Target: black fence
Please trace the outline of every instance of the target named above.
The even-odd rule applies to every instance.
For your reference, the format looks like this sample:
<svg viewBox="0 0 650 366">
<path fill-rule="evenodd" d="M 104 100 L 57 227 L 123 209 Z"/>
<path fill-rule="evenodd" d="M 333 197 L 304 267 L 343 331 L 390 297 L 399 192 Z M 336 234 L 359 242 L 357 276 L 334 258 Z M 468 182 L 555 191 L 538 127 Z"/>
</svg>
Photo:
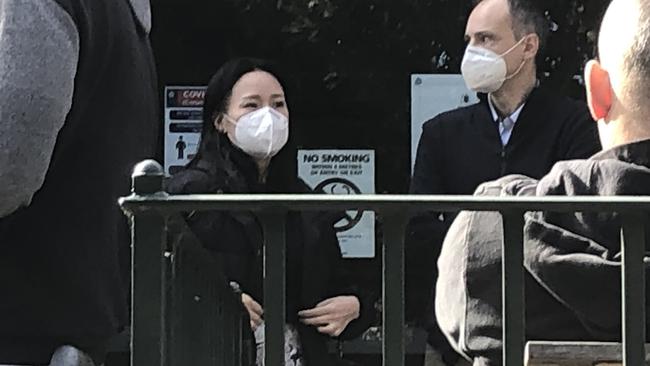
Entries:
<svg viewBox="0 0 650 366">
<path fill-rule="evenodd" d="M 645 226 L 650 205 L 650 197 L 571 197 L 517 198 L 456 196 L 403 196 L 381 195 L 336 196 L 314 195 L 204 195 L 170 196 L 162 192 L 163 170 L 157 162 L 147 161 L 136 166 L 133 178 L 134 194 L 119 201 L 131 218 L 133 234 L 133 277 L 132 366 L 173 365 L 240 365 L 246 346 L 237 330 L 247 326 L 241 319 L 226 319 L 223 315 L 228 308 L 238 309 L 237 299 L 225 289 L 225 280 L 219 273 L 218 264 L 209 258 L 178 220 L 178 213 L 202 210 L 253 211 L 260 217 L 266 239 L 264 249 L 264 296 L 265 310 L 266 366 L 280 366 L 284 364 L 285 282 L 285 259 L 286 215 L 289 211 L 370 209 L 380 215 L 384 224 L 383 257 L 383 366 L 404 365 L 404 231 L 409 218 L 415 213 L 425 211 L 496 211 L 502 214 L 504 227 L 503 272 L 504 366 L 523 365 L 525 348 L 523 237 L 524 212 L 531 211 L 571 212 L 619 212 L 623 217 L 622 240 L 622 287 L 623 361 L 625 366 L 639 366 L 645 363 Z"/>
</svg>

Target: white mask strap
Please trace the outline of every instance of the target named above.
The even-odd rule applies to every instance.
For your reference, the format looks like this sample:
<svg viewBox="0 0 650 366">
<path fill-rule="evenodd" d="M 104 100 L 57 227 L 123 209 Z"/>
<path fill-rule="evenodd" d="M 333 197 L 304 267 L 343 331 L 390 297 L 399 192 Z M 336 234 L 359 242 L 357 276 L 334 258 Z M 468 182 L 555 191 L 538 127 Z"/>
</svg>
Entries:
<svg viewBox="0 0 650 366">
<path fill-rule="evenodd" d="M 237 121 L 238 120 L 236 120 L 228 115 L 229 114 L 223 113 L 222 116 L 225 121 L 234 125 L 236 125 Z"/>
<path fill-rule="evenodd" d="M 526 60 L 524 59 L 517 70 L 512 74 L 508 76 L 506 76 L 505 80 L 509 80 L 516 76 L 523 68 L 526 62 Z"/>
<path fill-rule="evenodd" d="M 523 37 L 509 49 L 500 55 L 498 56 L 503 57 L 507 55 L 524 41 L 527 37 L 527 35 Z"/>
<path fill-rule="evenodd" d="M 523 68 L 526 62 L 525 58 L 521 63 L 517 70 L 512 74 L 508 76 L 505 77 L 504 81 L 512 79 L 514 77 L 519 74 L 519 73 Z M 506 55 L 519 45 L 525 40 L 527 36 L 524 36 L 514 45 L 507 51 L 503 54 L 500 56 L 502 57 Z"/>
</svg>

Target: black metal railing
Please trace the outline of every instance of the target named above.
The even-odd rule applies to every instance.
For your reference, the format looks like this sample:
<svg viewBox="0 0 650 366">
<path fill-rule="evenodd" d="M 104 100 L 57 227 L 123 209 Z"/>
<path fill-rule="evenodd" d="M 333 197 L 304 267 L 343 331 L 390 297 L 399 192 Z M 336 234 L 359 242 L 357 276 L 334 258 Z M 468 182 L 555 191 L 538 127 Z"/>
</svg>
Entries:
<svg viewBox="0 0 650 366">
<path fill-rule="evenodd" d="M 650 197 L 546 197 L 542 198 L 512 197 L 370 195 L 342 196 L 312 195 L 202 195 L 171 196 L 161 193 L 163 171 L 156 162 L 148 161 L 137 165 L 133 177 L 133 194 L 119 201 L 131 218 L 133 234 L 133 281 L 132 366 L 172 365 L 166 355 L 170 340 L 165 327 L 163 307 L 167 281 L 163 264 L 167 250 L 164 245 L 167 218 L 177 213 L 205 210 L 253 211 L 261 220 L 266 240 L 264 251 L 264 290 L 266 346 L 265 362 L 267 366 L 279 366 L 284 364 L 283 330 L 284 320 L 286 214 L 290 211 L 331 210 L 366 210 L 378 212 L 384 222 L 383 259 L 383 366 L 395 366 L 404 364 L 404 232 L 409 218 L 418 212 L 499 211 L 503 218 L 503 308 L 504 366 L 523 365 L 525 343 L 523 241 L 524 213 L 530 211 L 569 212 L 616 212 L 622 215 L 622 285 L 623 355 L 624 365 L 637 366 L 645 363 L 645 271 L 644 267 L 646 214 L 650 209 Z"/>
</svg>

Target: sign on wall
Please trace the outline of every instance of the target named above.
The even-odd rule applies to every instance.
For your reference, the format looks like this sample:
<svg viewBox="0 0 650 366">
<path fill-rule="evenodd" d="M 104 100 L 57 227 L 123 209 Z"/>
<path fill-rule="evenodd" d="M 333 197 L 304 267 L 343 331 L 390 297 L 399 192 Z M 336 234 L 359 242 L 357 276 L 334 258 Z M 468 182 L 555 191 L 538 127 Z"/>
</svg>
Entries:
<svg viewBox="0 0 650 366">
<path fill-rule="evenodd" d="M 165 115 L 164 156 L 164 164 L 165 172 L 170 175 L 179 170 L 192 160 L 196 153 L 198 148 L 202 126 L 202 113 L 203 101 L 206 87 L 184 87 L 170 86 L 165 88 L 165 104 L 164 111 Z"/>
<path fill-rule="evenodd" d="M 298 174 L 312 189 L 330 194 L 375 194 L 375 159 L 373 150 L 299 150 L 298 155 Z M 375 254 L 375 212 L 347 211 L 344 218 L 335 225 L 342 253 L 345 258 L 373 258 Z"/>
<path fill-rule="evenodd" d="M 411 77 L 411 172 L 414 167 L 418 144 L 422 131 L 423 124 L 437 115 L 441 113 L 479 102 L 475 93 L 467 88 L 461 75 L 412 74 Z"/>
</svg>

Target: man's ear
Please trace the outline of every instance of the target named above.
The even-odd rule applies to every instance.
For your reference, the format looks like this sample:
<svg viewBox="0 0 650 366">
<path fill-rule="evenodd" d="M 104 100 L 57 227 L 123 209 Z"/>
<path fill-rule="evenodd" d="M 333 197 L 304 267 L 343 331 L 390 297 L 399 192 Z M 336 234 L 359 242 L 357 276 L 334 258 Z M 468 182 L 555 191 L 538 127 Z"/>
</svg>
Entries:
<svg viewBox="0 0 650 366">
<path fill-rule="evenodd" d="M 524 57 L 526 60 L 535 59 L 539 51 L 540 44 L 540 40 L 538 35 L 534 33 L 527 35 L 527 38 L 525 42 L 524 53 Z"/>
<path fill-rule="evenodd" d="M 589 108 L 593 118 L 597 121 L 606 118 L 610 111 L 612 106 L 612 95 L 613 93 L 609 73 L 602 67 L 598 61 L 592 60 L 587 63 L 585 70 L 586 91 Z"/>
</svg>

